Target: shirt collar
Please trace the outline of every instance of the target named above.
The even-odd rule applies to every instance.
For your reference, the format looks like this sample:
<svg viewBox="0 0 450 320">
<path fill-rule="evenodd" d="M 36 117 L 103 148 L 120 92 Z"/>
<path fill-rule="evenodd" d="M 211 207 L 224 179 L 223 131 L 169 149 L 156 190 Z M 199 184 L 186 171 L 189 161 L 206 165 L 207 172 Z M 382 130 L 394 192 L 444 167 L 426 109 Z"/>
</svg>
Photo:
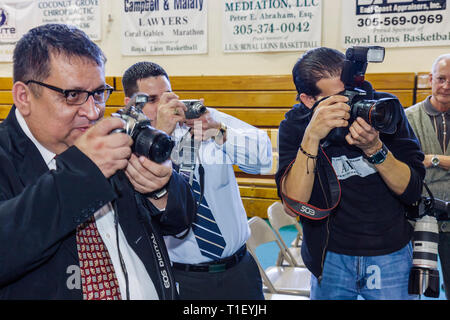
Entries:
<svg viewBox="0 0 450 320">
<path fill-rule="evenodd" d="M 15 114 L 15 115 L 19 124 L 19 125 L 26 135 L 33 143 L 37 148 L 50 170 L 55 168 L 55 162 L 54 158 L 56 154 L 52 152 L 47 149 L 34 137 L 29 128 L 25 120 L 16 107 Z"/>
<path fill-rule="evenodd" d="M 424 111 L 430 116 L 438 116 L 442 114 L 443 113 L 449 113 L 449 111 L 443 112 L 441 112 L 435 109 L 432 104 L 430 100 L 431 96 L 428 96 L 425 101 L 424 104 Z"/>
</svg>

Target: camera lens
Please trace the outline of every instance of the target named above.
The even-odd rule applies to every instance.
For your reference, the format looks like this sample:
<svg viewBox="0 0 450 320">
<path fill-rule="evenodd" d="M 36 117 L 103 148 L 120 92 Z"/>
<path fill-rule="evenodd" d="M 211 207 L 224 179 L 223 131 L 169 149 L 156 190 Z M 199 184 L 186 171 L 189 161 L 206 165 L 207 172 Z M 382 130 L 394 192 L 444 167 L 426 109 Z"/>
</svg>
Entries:
<svg viewBox="0 0 450 320">
<path fill-rule="evenodd" d="M 435 217 L 426 215 L 417 221 L 416 222 L 414 230 L 413 249 L 413 265 L 411 269 L 409 277 L 408 290 L 409 294 L 424 294 L 425 296 L 438 298 L 439 294 L 439 271 L 437 270 L 438 258 L 438 251 L 439 231 L 437 222 Z"/>
<path fill-rule="evenodd" d="M 194 119 L 198 118 L 204 113 L 208 110 L 207 109 L 199 100 L 183 100 L 181 101 L 186 104 L 187 110 L 185 114 L 186 119 Z"/>
<path fill-rule="evenodd" d="M 171 139 L 166 136 L 159 134 L 155 139 L 155 141 L 150 149 L 151 157 L 155 162 L 159 163 L 163 162 L 169 158 L 173 147 L 174 143 Z"/>
<path fill-rule="evenodd" d="M 355 120 L 357 116 L 361 117 L 374 128 L 381 132 L 390 134 L 395 133 L 399 119 L 398 111 L 400 106 L 398 100 L 394 98 L 383 98 L 379 100 L 362 100 L 355 102 L 352 108 L 352 115 Z"/>
<path fill-rule="evenodd" d="M 132 147 L 132 151 L 138 155 L 142 155 L 157 163 L 161 163 L 168 159 L 174 146 L 174 143 L 170 136 L 161 131 L 155 129 L 149 125 L 141 125 L 135 132 L 132 138 L 133 138 L 134 143 Z"/>
<path fill-rule="evenodd" d="M 386 111 L 386 109 L 384 105 L 377 105 L 375 104 L 370 114 L 370 119 L 375 123 L 388 123 L 389 121 L 390 113 Z"/>
</svg>

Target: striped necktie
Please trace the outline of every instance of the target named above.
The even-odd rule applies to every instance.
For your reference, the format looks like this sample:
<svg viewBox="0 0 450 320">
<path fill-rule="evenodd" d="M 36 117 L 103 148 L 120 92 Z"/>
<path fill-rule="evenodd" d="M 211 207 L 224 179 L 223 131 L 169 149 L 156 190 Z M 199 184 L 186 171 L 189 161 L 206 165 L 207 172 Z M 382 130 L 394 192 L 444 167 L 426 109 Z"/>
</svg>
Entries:
<svg viewBox="0 0 450 320">
<path fill-rule="evenodd" d="M 200 141 L 196 141 L 191 135 L 189 130 L 183 137 L 178 145 L 177 159 L 176 163 L 179 163 L 178 171 L 188 182 L 192 187 L 194 192 L 195 200 L 198 206 L 196 216 L 192 225 L 192 229 L 201 253 L 204 256 L 214 260 L 220 259 L 225 247 L 226 243 L 204 196 L 202 190 L 200 183 L 195 176 L 196 158 L 198 155 L 200 145 Z M 204 185 L 204 167 L 199 163 L 198 168 L 201 184 Z"/>
<path fill-rule="evenodd" d="M 192 227 L 196 239 L 202 255 L 210 258 L 214 260 L 220 259 L 225 247 L 226 243 L 217 224 L 205 198 L 206 197 L 202 197 L 201 202 L 198 206 L 196 217 Z M 197 204 L 201 194 L 201 189 L 198 181 L 194 175 L 192 186 Z"/>
</svg>

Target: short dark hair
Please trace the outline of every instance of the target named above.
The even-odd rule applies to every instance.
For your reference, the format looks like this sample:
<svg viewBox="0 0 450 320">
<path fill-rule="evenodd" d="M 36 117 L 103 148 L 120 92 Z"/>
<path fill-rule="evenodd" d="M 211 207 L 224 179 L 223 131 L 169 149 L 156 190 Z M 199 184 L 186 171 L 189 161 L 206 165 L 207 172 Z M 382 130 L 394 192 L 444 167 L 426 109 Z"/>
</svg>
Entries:
<svg viewBox="0 0 450 320">
<path fill-rule="evenodd" d="M 169 77 L 165 70 L 159 65 L 155 63 L 147 61 L 136 63 L 129 67 L 124 73 L 122 79 L 122 83 L 124 91 L 126 97 L 130 97 L 134 94 L 138 92 L 138 86 L 137 81 L 144 78 L 152 77 L 165 76 L 169 81 Z"/>
<path fill-rule="evenodd" d="M 293 79 L 298 94 L 297 99 L 299 101 L 299 95 L 303 93 L 314 97 L 321 93 L 316 84 L 318 81 L 324 78 L 340 77 L 342 70 L 345 58 L 344 54 L 334 49 L 324 47 L 320 47 L 309 50 L 300 57 L 294 66 L 292 71 Z"/>
<path fill-rule="evenodd" d="M 34 80 L 41 81 L 47 78 L 50 74 L 50 54 L 63 54 L 69 57 L 76 56 L 88 58 L 100 66 L 104 66 L 106 62 L 106 57 L 100 48 L 81 30 L 73 26 L 61 24 L 46 24 L 34 28 L 30 30 L 18 41 L 13 54 L 13 82 L 20 81 Z"/>
</svg>

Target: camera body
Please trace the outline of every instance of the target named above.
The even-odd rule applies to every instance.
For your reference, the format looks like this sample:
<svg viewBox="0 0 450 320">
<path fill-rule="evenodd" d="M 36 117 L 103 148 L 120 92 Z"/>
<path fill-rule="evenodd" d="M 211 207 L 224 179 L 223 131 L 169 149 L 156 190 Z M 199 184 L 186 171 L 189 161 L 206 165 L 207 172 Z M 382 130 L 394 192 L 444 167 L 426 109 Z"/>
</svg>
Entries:
<svg viewBox="0 0 450 320">
<path fill-rule="evenodd" d="M 401 108 L 400 102 L 395 98 L 382 98 L 375 101 L 372 96 L 372 88 L 370 84 L 364 81 L 365 73 L 367 68 L 368 62 L 382 63 L 384 60 L 385 51 L 383 47 L 378 46 L 362 47 L 357 46 L 346 49 L 346 57 L 341 75 L 341 80 L 344 84 L 345 88 L 340 94 L 346 96 L 350 100 L 346 103 L 351 107 L 350 116 L 350 123 L 354 121 L 357 117 L 361 117 L 368 123 L 377 130 L 384 133 L 392 134 L 396 132 L 399 119 L 399 111 Z M 364 86 L 367 90 L 363 90 Z"/>
<path fill-rule="evenodd" d="M 125 127 L 122 129 L 117 129 L 112 132 L 123 132 L 130 136 L 133 139 L 132 152 L 139 156 L 143 155 L 154 162 L 161 163 L 168 159 L 175 144 L 171 137 L 165 133 L 152 127 L 150 119 L 143 113 L 142 109 L 148 101 L 148 95 L 144 93 L 136 93 L 125 107 L 112 115 L 114 117 L 120 118 L 125 121 Z"/>
<path fill-rule="evenodd" d="M 198 118 L 207 111 L 207 109 L 200 100 L 194 99 L 190 99 L 192 100 L 179 100 L 183 103 L 184 103 L 187 108 L 187 110 L 185 113 L 185 118 L 188 119 L 194 119 Z"/>
</svg>

